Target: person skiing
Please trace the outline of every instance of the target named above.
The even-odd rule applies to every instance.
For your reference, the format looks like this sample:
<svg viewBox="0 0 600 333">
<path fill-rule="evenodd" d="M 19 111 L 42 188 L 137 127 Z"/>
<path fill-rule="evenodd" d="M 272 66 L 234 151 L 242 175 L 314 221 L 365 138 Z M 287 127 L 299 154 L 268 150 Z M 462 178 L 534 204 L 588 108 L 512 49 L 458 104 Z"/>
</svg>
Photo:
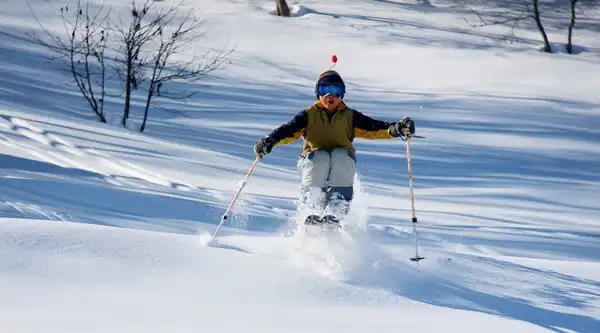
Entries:
<svg viewBox="0 0 600 333">
<path fill-rule="evenodd" d="M 329 70 L 320 74 L 315 86 L 316 102 L 300 112 L 290 121 L 275 129 L 255 144 L 254 149 L 257 156 L 261 158 L 270 153 L 275 146 L 291 143 L 302 137 L 304 141 L 302 151 L 297 165 L 301 178 L 301 196 L 299 202 L 299 211 L 307 207 L 309 212 L 304 224 L 339 223 L 348 212 L 353 195 L 354 178 L 356 170 L 356 151 L 352 141 L 356 138 L 379 139 L 405 138 L 415 133 L 415 123 L 408 116 L 397 122 L 387 122 L 373 119 L 354 109 L 348 107 L 342 100 L 346 92 L 345 82 L 337 71 Z"/>
</svg>

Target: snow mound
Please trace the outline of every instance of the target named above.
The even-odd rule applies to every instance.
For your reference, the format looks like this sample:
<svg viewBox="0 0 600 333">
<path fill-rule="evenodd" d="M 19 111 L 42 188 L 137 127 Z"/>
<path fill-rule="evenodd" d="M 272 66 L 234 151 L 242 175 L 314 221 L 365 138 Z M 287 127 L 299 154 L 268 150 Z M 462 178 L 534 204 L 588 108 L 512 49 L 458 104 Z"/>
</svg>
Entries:
<svg viewBox="0 0 600 333">
<path fill-rule="evenodd" d="M 553 53 L 564 53 L 568 54 L 567 49 L 567 44 L 561 43 L 551 43 L 550 46 Z M 572 54 L 578 54 L 589 51 L 586 47 L 581 46 L 577 45 L 572 45 Z M 544 49 L 544 45 L 541 45 L 538 49 L 539 51 L 543 51 Z"/>
<path fill-rule="evenodd" d="M 314 13 L 314 11 L 310 9 L 300 5 L 291 5 L 290 8 L 290 17 L 298 17 L 306 15 L 312 13 Z M 273 8 L 269 10 L 268 9 L 268 13 L 272 15 L 278 16 L 277 9 L 278 8 Z"/>
</svg>

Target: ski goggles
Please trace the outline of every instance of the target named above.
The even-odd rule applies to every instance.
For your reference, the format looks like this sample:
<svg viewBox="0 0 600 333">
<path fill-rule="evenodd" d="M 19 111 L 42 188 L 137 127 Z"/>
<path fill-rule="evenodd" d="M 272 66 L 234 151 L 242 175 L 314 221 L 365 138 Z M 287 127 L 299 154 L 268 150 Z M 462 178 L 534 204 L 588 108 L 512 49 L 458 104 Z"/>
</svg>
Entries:
<svg viewBox="0 0 600 333">
<path fill-rule="evenodd" d="M 319 96 L 326 96 L 330 94 L 333 96 L 337 97 L 341 97 L 343 93 L 343 87 L 336 85 L 319 85 L 318 88 L 318 92 Z"/>
</svg>

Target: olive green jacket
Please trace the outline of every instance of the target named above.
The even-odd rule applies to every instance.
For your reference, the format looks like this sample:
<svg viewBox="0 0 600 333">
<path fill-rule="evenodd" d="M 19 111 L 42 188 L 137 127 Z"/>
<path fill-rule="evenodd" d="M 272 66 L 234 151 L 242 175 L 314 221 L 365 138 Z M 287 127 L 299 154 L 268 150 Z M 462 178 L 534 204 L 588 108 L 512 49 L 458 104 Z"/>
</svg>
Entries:
<svg viewBox="0 0 600 333">
<path fill-rule="evenodd" d="M 389 139 L 394 138 L 389 134 L 388 129 L 393 123 L 373 119 L 355 110 L 348 107 L 342 101 L 336 111 L 327 111 L 319 101 L 299 113 L 289 122 L 279 127 L 269 134 L 277 144 L 288 144 L 302 137 L 304 138 L 303 151 L 303 156 L 314 150 L 328 150 L 336 148 L 343 148 L 355 154 L 355 149 L 353 142 L 354 138 L 377 139 Z"/>
</svg>

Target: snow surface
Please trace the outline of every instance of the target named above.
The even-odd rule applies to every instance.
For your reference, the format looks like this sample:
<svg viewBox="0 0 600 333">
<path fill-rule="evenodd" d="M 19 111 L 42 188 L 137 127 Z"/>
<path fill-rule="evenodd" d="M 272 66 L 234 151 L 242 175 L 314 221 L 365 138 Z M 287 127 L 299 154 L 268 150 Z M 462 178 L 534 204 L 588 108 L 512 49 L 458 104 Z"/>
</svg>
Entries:
<svg viewBox="0 0 600 333">
<path fill-rule="evenodd" d="M 593 26 L 598 10 L 586 10 L 575 36 L 577 55 L 540 53 L 538 35 L 530 23 L 516 28 L 514 39 L 506 27 L 471 28 L 464 18 L 477 20 L 467 9 L 444 2 L 338 0 L 299 2 L 293 5 L 294 18 L 270 16 L 274 1 L 192 1 L 207 18 L 207 35 L 187 52 L 236 45 L 229 65 L 195 86 L 200 92 L 187 102 L 163 102 L 163 111 L 153 109 L 146 133 L 97 122 L 56 62 L 47 62 L 48 52 L 29 41 L 27 35 L 41 32 L 27 5 L 18 0 L 5 0 L 0 15 L 0 325 L 2 332 L 371 332 L 600 332 L 600 115 L 600 41 Z M 419 233 L 419 253 L 427 258 L 416 265 L 408 260 L 414 253 L 405 152 L 402 141 L 357 141 L 358 159 L 357 194 L 343 235 L 326 239 L 304 237 L 291 233 L 299 186 L 296 165 L 300 144 L 278 147 L 258 165 L 215 243 L 205 246 L 253 161 L 252 144 L 312 102 L 315 77 L 328 67 L 333 52 L 348 86 L 347 103 L 373 117 L 391 121 L 410 115 L 425 139 L 413 141 L 413 169 Z M 30 1 L 38 17 L 50 30 L 61 31 L 60 21 L 45 0 Z M 567 34 L 561 22 L 549 25 L 550 40 L 559 44 Z M 118 122 L 120 100 L 111 98 L 107 105 L 111 120 Z M 116 11 L 127 11 L 127 2 L 109 0 Z M 140 124 L 140 104 L 136 102 L 133 123 Z"/>
</svg>

